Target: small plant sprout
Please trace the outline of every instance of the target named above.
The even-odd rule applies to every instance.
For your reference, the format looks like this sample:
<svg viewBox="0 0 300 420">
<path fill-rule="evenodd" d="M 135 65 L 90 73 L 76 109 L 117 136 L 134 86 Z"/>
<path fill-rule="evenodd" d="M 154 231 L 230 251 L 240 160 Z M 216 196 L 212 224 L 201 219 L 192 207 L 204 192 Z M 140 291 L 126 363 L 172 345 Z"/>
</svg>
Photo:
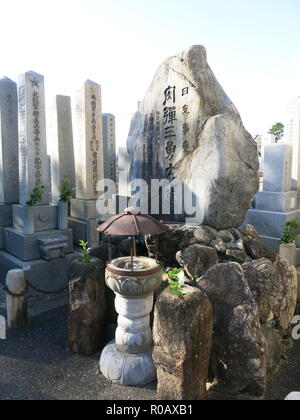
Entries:
<svg viewBox="0 0 300 420">
<path fill-rule="evenodd" d="M 88 263 L 90 262 L 92 258 L 90 254 L 91 248 L 88 248 L 88 242 L 81 240 L 80 239 L 79 244 L 82 250 L 80 256 L 79 261 L 82 263 Z"/>
<path fill-rule="evenodd" d="M 27 202 L 26 204 L 29 206 L 33 206 L 37 205 L 39 201 L 41 201 L 42 198 L 45 191 L 46 187 L 42 185 L 34 187 L 34 188 L 31 193 L 30 198 Z"/>
<path fill-rule="evenodd" d="M 64 177 L 64 179 L 62 183 L 59 188 L 60 196 L 60 201 L 66 203 L 70 202 L 73 197 L 74 193 L 73 189 L 71 186 L 70 182 L 67 177 Z"/>
<path fill-rule="evenodd" d="M 174 269 L 167 272 L 169 279 L 168 283 L 169 283 L 170 292 L 175 296 L 180 297 L 182 297 L 188 294 L 188 292 L 184 291 L 183 288 L 185 285 L 185 275 L 184 271 L 177 268 L 174 268 Z"/>
<path fill-rule="evenodd" d="M 286 244 L 291 244 L 295 242 L 298 232 L 298 230 L 300 226 L 297 220 L 293 219 L 295 220 L 288 221 L 284 226 L 283 229 L 282 242 Z"/>
</svg>

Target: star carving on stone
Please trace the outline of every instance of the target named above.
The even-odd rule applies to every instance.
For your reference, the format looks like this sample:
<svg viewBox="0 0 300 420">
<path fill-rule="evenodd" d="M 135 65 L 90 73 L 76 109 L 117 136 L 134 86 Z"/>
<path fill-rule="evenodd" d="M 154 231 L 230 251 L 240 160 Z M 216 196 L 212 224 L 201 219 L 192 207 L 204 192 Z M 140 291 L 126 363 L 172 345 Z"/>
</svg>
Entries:
<svg viewBox="0 0 300 420">
<path fill-rule="evenodd" d="M 32 85 L 32 87 L 36 87 L 39 88 L 39 83 L 40 83 L 37 78 L 34 78 L 30 80 Z"/>
</svg>

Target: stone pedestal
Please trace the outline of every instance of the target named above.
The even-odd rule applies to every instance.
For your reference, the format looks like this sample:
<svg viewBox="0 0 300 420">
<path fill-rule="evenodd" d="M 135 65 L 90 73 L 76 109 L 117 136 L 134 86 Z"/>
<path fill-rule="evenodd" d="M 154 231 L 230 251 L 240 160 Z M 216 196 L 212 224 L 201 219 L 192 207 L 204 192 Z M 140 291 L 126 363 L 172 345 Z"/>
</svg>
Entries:
<svg viewBox="0 0 300 420">
<path fill-rule="evenodd" d="M 103 350 L 100 361 L 100 368 L 103 375 L 115 383 L 126 386 L 135 386 L 144 385 L 153 381 L 156 379 L 156 371 L 152 357 L 153 344 L 150 326 L 150 316 L 153 306 L 153 292 L 160 286 L 162 278 L 162 272 L 160 267 L 155 261 L 148 258 L 134 258 L 135 267 L 142 267 L 142 269 L 137 269 L 133 272 L 125 266 L 131 263 L 128 257 L 112 261 L 108 266 L 106 272 L 106 283 L 116 294 L 115 306 L 116 310 L 119 315 L 118 322 L 118 326 L 115 337 L 115 341 L 110 344 Z"/>
</svg>

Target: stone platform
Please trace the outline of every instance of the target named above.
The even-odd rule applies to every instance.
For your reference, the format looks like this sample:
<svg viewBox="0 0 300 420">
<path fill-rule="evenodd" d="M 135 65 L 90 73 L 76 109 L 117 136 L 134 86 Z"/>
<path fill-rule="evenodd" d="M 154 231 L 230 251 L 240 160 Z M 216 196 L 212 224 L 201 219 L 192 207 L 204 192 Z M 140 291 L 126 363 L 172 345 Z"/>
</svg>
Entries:
<svg viewBox="0 0 300 420">
<path fill-rule="evenodd" d="M 49 243 L 49 247 L 51 247 L 51 242 L 55 241 L 56 243 L 61 242 L 65 242 L 64 252 L 65 254 L 72 253 L 73 249 L 73 235 L 71 230 L 53 230 L 45 232 L 37 232 L 31 235 L 27 235 L 12 228 L 4 228 L 4 247 L 7 252 L 24 261 L 28 261 L 41 258 L 43 253 L 41 247 L 47 240 Z"/>
<path fill-rule="evenodd" d="M 12 224 L 15 229 L 22 232 L 25 230 L 28 220 L 27 211 L 29 211 L 30 215 L 29 217 L 33 219 L 32 221 L 35 232 L 47 231 L 57 229 L 58 225 L 58 209 L 57 205 L 51 205 L 37 206 L 29 207 L 21 205 L 13 205 L 12 208 Z"/>
<path fill-rule="evenodd" d="M 243 225 L 247 225 L 248 224 L 254 226 L 258 233 L 263 236 L 281 239 L 283 231 L 283 227 L 286 222 L 296 219 L 300 224 L 300 210 L 293 211 L 286 213 L 281 212 L 267 211 L 254 209 L 250 209 L 247 214 L 245 221 Z"/>
<path fill-rule="evenodd" d="M 41 259 L 30 261 L 24 261 L 2 250 L 0 253 L 0 264 L 1 268 L 0 273 L 0 283 L 4 284 L 6 278 L 7 272 L 13 269 L 21 269 L 26 271 L 26 278 L 35 286 L 43 290 L 56 290 L 67 285 L 68 272 L 72 262 L 76 258 L 78 258 L 80 253 L 76 251 L 66 255 L 65 258 L 57 258 L 49 262 Z"/>
<path fill-rule="evenodd" d="M 85 220 L 87 221 L 72 218 L 68 218 L 68 226 L 73 232 L 73 244 L 78 247 L 80 239 L 88 242 L 90 248 L 94 248 L 98 246 L 100 239 L 100 233 L 96 230 L 98 223 L 97 219 Z"/>
</svg>

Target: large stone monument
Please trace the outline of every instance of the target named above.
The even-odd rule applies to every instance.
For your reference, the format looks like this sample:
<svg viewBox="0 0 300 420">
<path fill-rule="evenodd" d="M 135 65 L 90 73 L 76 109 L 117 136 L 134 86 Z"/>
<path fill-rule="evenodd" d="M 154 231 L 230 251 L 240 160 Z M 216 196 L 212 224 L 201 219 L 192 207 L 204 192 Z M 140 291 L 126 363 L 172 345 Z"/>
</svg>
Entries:
<svg viewBox="0 0 300 420">
<path fill-rule="evenodd" d="M 69 225 L 72 229 L 74 234 L 74 244 L 77 245 L 79 240 L 84 240 L 89 242 L 89 246 L 93 248 L 99 245 L 99 232 L 96 231 L 97 224 L 101 217 L 97 212 L 96 203 L 101 191 L 97 191 L 97 185 L 99 181 L 104 179 L 103 144 L 102 117 L 101 86 L 87 79 L 82 89 L 77 94 L 75 118 L 75 154 L 76 176 L 76 199 L 72 200 L 71 205 L 71 217 L 69 220 Z"/>
<path fill-rule="evenodd" d="M 195 192 L 195 184 L 201 184 L 203 193 L 204 223 L 217 229 L 224 229 L 230 227 L 238 227 L 243 221 L 251 200 L 259 188 L 258 171 L 259 167 L 257 145 L 243 126 L 239 113 L 218 82 L 208 64 L 205 47 L 199 45 L 190 47 L 185 51 L 166 60 L 158 70 L 138 111 L 133 118 L 127 145 L 131 163 L 131 179 L 142 178 L 148 181 L 152 179 L 166 178 L 170 181 L 178 179 L 184 182 L 186 189 Z"/>
<path fill-rule="evenodd" d="M 18 109 L 17 84 L 6 77 L 0 80 L 0 249 L 3 249 L 4 243 L 4 227 L 11 226 L 12 222 L 12 208 L 11 204 L 19 203 L 19 195 L 18 182 L 19 178 L 18 165 Z"/>
<path fill-rule="evenodd" d="M 66 96 L 57 95 L 51 109 L 50 118 L 49 147 L 51 158 L 51 170 L 52 192 L 52 202 L 56 203 L 59 199 L 59 188 L 65 180 L 67 180 L 71 189 L 75 192 L 75 162 L 73 138 L 72 116 L 71 107 L 71 97 Z"/>
<path fill-rule="evenodd" d="M 261 236 L 262 242 L 264 245 L 272 248 L 278 252 L 282 236 L 284 224 L 288 221 L 296 219 L 300 222 L 300 214 L 297 203 L 297 191 L 292 191 L 291 185 L 292 175 L 292 165 L 293 147 L 288 144 L 281 144 L 265 145 L 264 156 L 264 176 L 263 191 L 259 191 L 255 198 L 255 208 L 249 210 L 246 219 L 245 224 L 253 225 Z"/>
<path fill-rule="evenodd" d="M 76 255 L 73 251 L 73 235 L 70 229 L 58 230 L 58 205 L 49 205 L 50 199 L 50 184 L 49 161 L 47 154 L 44 85 L 44 77 L 34 72 L 29 72 L 19 77 L 19 96 L 19 176 L 20 204 L 12 206 L 12 227 L 4 228 L 4 250 L 0 252 L 0 262 L 1 268 L 0 281 L 4 279 L 8 271 L 14 269 L 24 269 L 28 270 L 27 278 L 39 287 L 52 288 L 65 284 L 67 278 L 66 274 L 71 261 Z M 39 199 L 35 194 L 40 188 L 45 188 Z"/>
</svg>

